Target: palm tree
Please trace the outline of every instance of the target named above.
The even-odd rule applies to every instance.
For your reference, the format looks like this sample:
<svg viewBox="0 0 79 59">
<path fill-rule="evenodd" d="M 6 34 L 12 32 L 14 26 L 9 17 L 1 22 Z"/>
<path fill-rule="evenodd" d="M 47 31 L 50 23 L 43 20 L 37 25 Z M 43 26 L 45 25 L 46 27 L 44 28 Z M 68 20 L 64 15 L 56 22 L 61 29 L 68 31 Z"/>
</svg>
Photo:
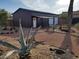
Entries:
<svg viewBox="0 0 79 59">
<path fill-rule="evenodd" d="M 74 0 L 70 0 L 69 8 L 68 8 L 68 19 L 67 19 L 68 31 L 66 32 L 66 36 L 65 36 L 66 37 L 65 40 L 68 40 L 68 42 L 65 41 L 66 43 L 65 45 L 68 45 L 68 42 L 70 42 L 71 41 L 71 35 L 70 35 L 70 32 L 71 32 L 71 26 L 72 26 L 72 18 L 73 18 L 73 3 L 74 3 Z M 67 50 L 68 46 L 65 47 Z M 70 45 L 69 45 L 70 46 Z"/>
<path fill-rule="evenodd" d="M 73 13 L 73 6 L 74 0 L 70 0 L 70 2 L 68 10 L 68 17 L 67 21 L 68 27 L 68 32 L 66 32 L 66 34 L 65 38 L 63 42 L 64 44 L 63 45 L 65 50 L 69 50 L 67 51 L 74 52 L 72 50 L 72 46 L 71 35 L 70 36 L 72 23 Z M 72 59 L 73 58 L 72 55 L 68 54 L 66 54 L 67 59 Z M 65 40 L 66 43 L 64 43 Z"/>
<path fill-rule="evenodd" d="M 70 2 L 68 10 L 68 14 L 67 23 L 68 29 L 66 33 L 64 41 L 63 41 L 61 46 L 59 47 L 63 49 L 64 49 L 68 52 L 65 56 L 64 59 L 72 59 L 73 58 L 72 55 L 69 54 L 69 52 L 74 52 L 72 51 L 72 47 L 71 34 L 70 35 L 71 31 L 72 22 L 73 14 L 73 6 L 74 0 L 70 0 Z M 61 59 L 62 59 L 62 58 L 61 57 Z"/>
<path fill-rule="evenodd" d="M 69 33 L 71 29 L 71 25 L 73 16 L 73 6 L 74 0 L 70 0 L 70 3 L 68 11 L 68 27 Z"/>
</svg>

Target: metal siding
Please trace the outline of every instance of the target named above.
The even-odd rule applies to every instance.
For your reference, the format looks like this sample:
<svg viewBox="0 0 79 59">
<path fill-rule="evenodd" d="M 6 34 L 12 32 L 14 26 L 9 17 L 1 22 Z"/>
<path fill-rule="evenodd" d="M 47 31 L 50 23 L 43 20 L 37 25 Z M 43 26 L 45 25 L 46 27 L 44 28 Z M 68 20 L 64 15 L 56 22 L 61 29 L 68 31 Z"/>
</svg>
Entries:
<svg viewBox="0 0 79 59">
<path fill-rule="evenodd" d="M 42 27 L 48 27 L 49 21 L 48 23 L 48 19 L 44 18 L 38 18 L 37 21 L 37 27 L 41 26 Z"/>
<path fill-rule="evenodd" d="M 21 19 L 21 23 L 23 27 L 31 27 L 32 25 L 31 14 L 28 12 L 24 11 L 20 11 L 14 14 L 13 15 L 13 20 L 14 26 L 19 26 L 19 19 Z"/>
<path fill-rule="evenodd" d="M 14 26 L 19 26 L 19 19 L 23 20 L 22 21 L 22 26 L 25 27 L 32 27 L 33 25 L 32 15 L 33 16 L 37 16 L 35 17 L 40 16 L 53 17 L 55 16 L 53 15 L 48 14 L 37 12 L 31 12 L 24 10 L 18 10 L 17 12 L 13 14 L 13 20 Z M 43 27 L 45 27 L 49 25 L 49 20 L 45 18 L 37 18 L 37 27 L 41 25 Z"/>
</svg>

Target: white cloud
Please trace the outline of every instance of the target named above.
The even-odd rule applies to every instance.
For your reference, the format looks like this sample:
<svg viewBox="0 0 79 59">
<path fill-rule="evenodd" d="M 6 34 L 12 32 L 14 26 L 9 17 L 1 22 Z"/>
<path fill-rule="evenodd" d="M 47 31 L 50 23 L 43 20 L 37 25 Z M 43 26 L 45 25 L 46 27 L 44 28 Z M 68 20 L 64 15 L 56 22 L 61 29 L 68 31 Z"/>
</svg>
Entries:
<svg viewBox="0 0 79 59">
<path fill-rule="evenodd" d="M 24 5 L 29 7 L 31 9 L 35 10 L 48 12 L 55 13 L 60 13 L 64 11 L 67 11 L 70 0 L 52 0 L 54 1 L 50 0 L 49 2 L 46 2 L 46 0 L 20 0 Z M 79 3 L 78 5 L 79 1 L 78 0 L 74 0 L 74 10 L 78 10 L 78 9 Z M 51 6 L 50 3 L 50 2 L 53 2 Z M 47 0 L 47 1 L 48 1 L 49 0 Z M 54 3 L 56 4 L 53 4 Z"/>
<path fill-rule="evenodd" d="M 56 3 L 59 5 L 68 5 L 70 0 L 58 0 Z"/>
<path fill-rule="evenodd" d="M 69 7 L 70 0 L 58 0 L 56 3 L 56 5 L 62 6 L 57 10 L 57 12 L 61 12 L 69 10 L 68 9 L 68 5 Z M 74 8 L 72 9 L 77 10 L 79 10 L 78 6 L 79 6 L 78 2 L 79 4 L 79 0 L 74 0 Z"/>
<path fill-rule="evenodd" d="M 69 5 L 70 1 L 71 0 L 58 0 L 57 3 L 57 4 L 62 5 Z M 79 0 L 74 0 L 74 4 L 76 4 L 78 1 Z"/>
<path fill-rule="evenodd" d="M 49 5 L 44 2 L 44 0 L 38 0 L 33 4 L 35 9 L 38 10 L 42 10 L 49 9 Z"/>
<path fill-rule="evenodd" d="M 77 1 L 73 7 L 74 9 L 74 11 L 79 10 L 79 1 Z"/>
<path fill-rule="evenodd" d="M 21 0 L 23 4 L 31 8 L 32 9 L 38 10 L 42 10 L 49 9 L 49 7 L 45 2 L 44 0 L 35 0 L 37 1 L 29 0 Z"/>
<path fill-rule="evenodd" d="M 61 8 L 56 11 L 58 13 L 65 11 L 63 12 L 67 11 L 67 8 Z"/>
</svg>

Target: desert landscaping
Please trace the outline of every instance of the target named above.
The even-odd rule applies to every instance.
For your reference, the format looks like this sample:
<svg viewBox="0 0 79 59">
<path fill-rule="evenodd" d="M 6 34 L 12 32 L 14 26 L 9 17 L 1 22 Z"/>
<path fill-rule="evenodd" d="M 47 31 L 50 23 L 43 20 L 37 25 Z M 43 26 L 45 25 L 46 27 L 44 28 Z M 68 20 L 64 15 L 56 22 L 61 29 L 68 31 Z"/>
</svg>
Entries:
<svg viewBox="0 0 79 59">
<path fill-rule="evenodd" d="M 34 0 L 36 1 L 30 0 L 12 0 L 4 0 L 0 2 L 0 59 L 79 59 L 79 11 L 78 6 L 79 1 L 75 0 L 66 0 L 68 1 L 62 0 L 49 0 L 51 1 L 43 0 Z"/>
<path fill-rule="evenodd" d="M 63 45 L 64 46 L 64 44 L 67 44 L 71 42 L 69 42 L 70 40 L 68 41 L 65 40 L 66 33 L 65 32 L 56 30 L 55 32 L 51 31 L 52 30 L 46 31 L 46 29 L 39 29 L 35 36 L 35 40 L 39 42 L 43 42 L 45 44 L 39 44 L 35 47 L 31 49 L 30 54 L 31 52 L 30 56 L 32 56 L 29 58 L 34 59 L 52 59 L 54 57 L 51 52 L 50 49 L 51 48 L 56 48 L 61 47 L 61 49 Z M 6 41 L 6 42 L 10 43 L 15 46 L 20 47 L 20 45 L 18 41 L 19 38 L 18 35 L 19 37 L 18 33 L 13 33 L 15 34 L 9 34 L 5 35 L 7 34 L 0 35 L 1 40 L 0 38 L 0 40 Z M 78 33 L 71 33 L 71 40 L 72 43 L 70 45 L 70 47 L 73 47 L 71 48 L 73 52 L 74 52 L 76 56 L 79 56 L 79 50 L 78 52 L 79 48 L 79 41 L 78 43 L 79 38 L 77 34 Z M 0 46 L 0 55 L 1 53 L 1 52 L 6 53 L 8 51 L 13 50 L 11 48 L 5 47 L 1 45 Z M 18 58 L 17 55 L 18 54 L 14 55 L 12 55 L 11 54 L 10 59 L 17 59 Z M 64 41 L 67 42 L 63 44 Z M 74 55 L 73 57 L 75 58 Z M 14 56 L 16 57 L 13 57 Z"/>
</svg>

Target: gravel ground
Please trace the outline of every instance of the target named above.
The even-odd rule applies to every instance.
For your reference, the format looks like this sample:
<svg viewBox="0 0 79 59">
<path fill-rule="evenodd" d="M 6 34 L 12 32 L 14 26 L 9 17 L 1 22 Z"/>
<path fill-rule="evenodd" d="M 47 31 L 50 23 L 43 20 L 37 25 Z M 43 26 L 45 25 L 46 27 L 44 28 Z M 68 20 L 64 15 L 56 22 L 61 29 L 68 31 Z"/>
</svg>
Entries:
<svg viewBox="0 0 79 59">
<path fill-rule="evenodd" d="M 53 46 L 53 45 L 57 47 L 61 47 L 63 42 L 63 43 L 65 38 L 64 37 L 65 37 L 65 33 L 64 32 L 55 32 L 53 33 L 53 32 L 47 32 L 45 30 L 39 30 L 38 33 L 36 34 L 35 38 L 37 41 L 44 41 L 45 45 L 39 45 L 37 47 L 31 50 L 31 56 L 32 56 L 31 59 L 37 59 L 38 58 L 37 55 L 39 55 L 40 58 L 39 59 L 50 59 L 51 58 L 51 56 L 49 56 L 50 55 L 50 51 L 49 50 L 50 47 L 49 46 Z M 17 40 L 19 38 L 17 37 L 18 35 L 15 34 L 11 34 L 11 35 L 0 35 L 0 40 L 3 40 L 8 42 L 18 47 L 20 47 L 20 46 Z M 69 45 L 72 46 L 72 50 L 77 56 L 79 56 L 79 38 L 76 35 L 74 36 L 74 34 L 71 36 L 71 42 L 73 43 Z M 0 50 L 4 51 L 5 52 L 12 49 L 9 49 L 10 48 L 4 47 L 2 45 L 0 45 Z M 13 58 L 13 59 L 16 59 L 16 58 Z M 41 58 L 40 56 L 42 56 Z M 68 43 L 68 42 L 65 42 Z M 12 59 L 12 58 L 9 58 Z M 39 53 L 39 52 L 41 52 Z M 33 57 L 33 56 L 35 56 Z M 41 53 L 41 54 L 40 54 Z"/>
</svg>

